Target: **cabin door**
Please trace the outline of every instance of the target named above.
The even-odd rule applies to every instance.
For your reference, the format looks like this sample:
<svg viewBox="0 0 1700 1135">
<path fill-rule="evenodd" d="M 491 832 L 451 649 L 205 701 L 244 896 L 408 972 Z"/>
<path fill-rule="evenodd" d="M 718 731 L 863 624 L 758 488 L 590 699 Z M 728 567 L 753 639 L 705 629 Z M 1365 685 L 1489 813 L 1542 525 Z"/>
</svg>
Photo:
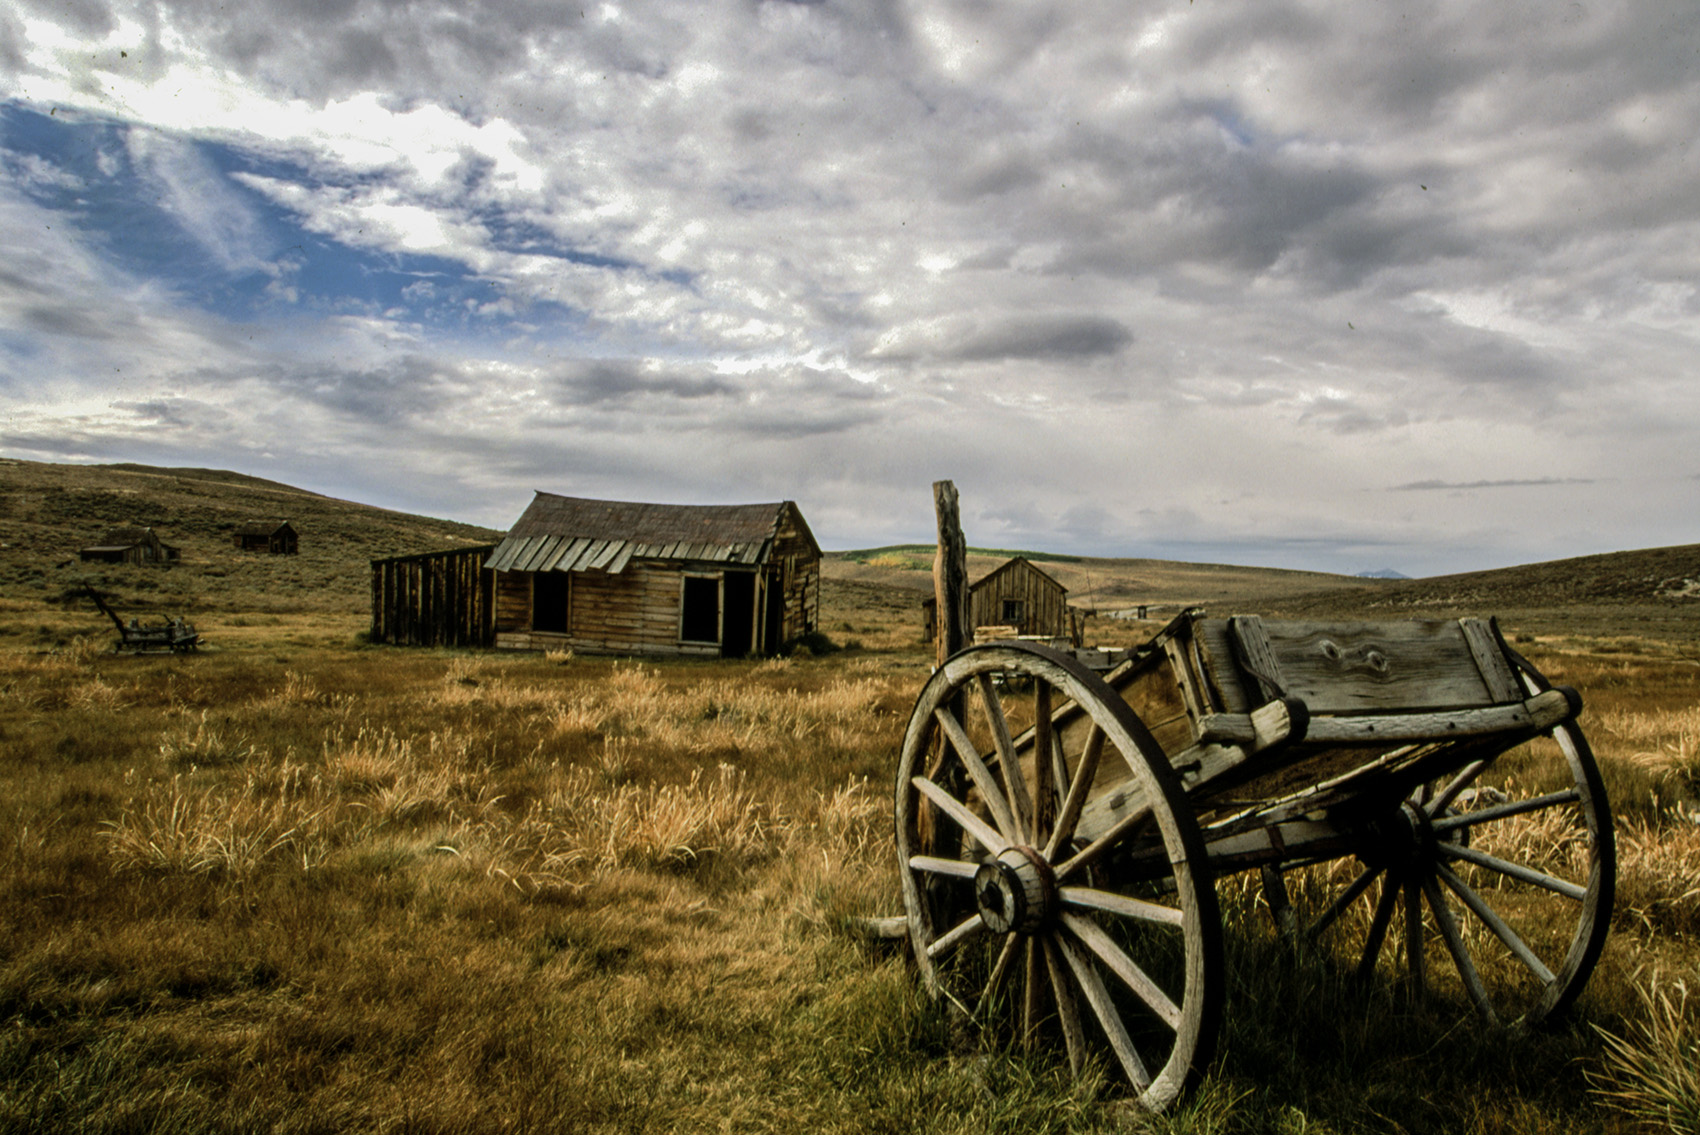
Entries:
<svg viewBox="0 0 1700 1135">
<path fill-rule="evenodd" d="M 754 647 L 755 613 L 755 573 L 728 571 L 723 575 L 722 653 L 724 657 L 742 657 L 750 653 Z"/>
</svg>

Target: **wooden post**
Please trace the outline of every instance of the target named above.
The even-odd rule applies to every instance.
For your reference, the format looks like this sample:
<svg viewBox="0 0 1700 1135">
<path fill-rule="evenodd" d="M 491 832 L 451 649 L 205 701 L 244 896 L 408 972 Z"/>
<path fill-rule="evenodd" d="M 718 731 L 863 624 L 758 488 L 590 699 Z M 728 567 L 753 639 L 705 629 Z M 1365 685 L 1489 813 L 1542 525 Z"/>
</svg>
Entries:
<svg viewBox="0 0 1700 1135">
<path fill-rule="evenodd" d="M 933 483 L 938 533 L 938 547 L 934 567 L 934 579 L 937 620 L 936 646 L 938 663 L 942 665 L 952 654 L 973 642 L 972 630 L 969 624 L 969 590 L 967 582 L 966 545 L 960 524 L 958 494 L 953 482 L 946 480 Z"/>
</svg>

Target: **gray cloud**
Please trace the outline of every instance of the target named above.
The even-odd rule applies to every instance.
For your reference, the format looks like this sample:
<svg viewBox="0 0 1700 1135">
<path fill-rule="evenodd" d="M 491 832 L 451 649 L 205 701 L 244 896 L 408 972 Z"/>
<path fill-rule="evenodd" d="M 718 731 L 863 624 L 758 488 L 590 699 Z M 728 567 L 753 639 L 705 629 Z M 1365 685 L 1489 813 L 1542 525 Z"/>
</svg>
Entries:
<svg viewBox="0 0 1700 1135">
<path fill-rule="evenodd" d="M 1595 484 L 1595 479 L 1573 478 L 1538 478 L 1532 479 L 1482 480 L 1467 482 L 1453 482 L 1435 479 L 1390 486 L 1386 491 L 1393 492 L 1424 491 L 1463 491 L 1487 489 L 1539 487 L 1561 485 Z"/>
<path fill-rule="evenodd" d="M 592 360 L 565 368 L 567 372 L 555 377 L 552 399 L 559 404 L 568 405 L 627 403 L 648 397 L 661 396 L 687 401 L 715 398 L 736 398 L 741 393 L 736 385 L 716 376 L 668 372 L 647 367 L 642 360 Z"/>
<path fill-rule="evenodd" d="M 1686 0 L 1554 10 L 1529 2 L 1316 11 L 1296 0 L 1233 0 L 1142 11 L 1104 0 L 1040 8 L 935 0 L 860 5 L 757 3 L 686 12 L 658 0 L 571 10 L 527 0 L 281 0 L 276 6 L 25 0 L 23 10 L 91 43 L 57 50 L 0 13 L 0 95 L 41 114 L 52 101 L 133 131 L 160 197 L 213 260 L 265 266 L 269 222 L 200 149 L 211 140 L 253 159 L 245 184 L 302 228 L 375 272 L 427 257 L 443 271 L 391 301 L 357 294 L 292 304 L 286 322 L 241 324 L 190 309 L 49 208 L 55 194 L 81 191 L 50 164 L 1 155 L 0 355 L 8 430 L 38 454 L 114 452 L 142 413 L 163 451 L 219 438 L 230 463 L 253 459 L 255 437 L 283 450 L 267 475 L 334 468 L 385 500 L 478 502 L 534 488 L 688 499 L 801 498 L 824 539 L 926 537 L 928 481 L 956 477 L 985 531 L 1066 549 L 1177 551 L 1357 570 L 1372 561 L 1416 574 L 1444 558 L 1548 555 L 1569 514 L 1535 490 L 1514 522 L 1494 510 L 1488 489 L 1557 486 L 1599 526 L 1571 538 L 1603 547 L 1700 539 L 1692 482 L 1656 472 L 1689 465 L 1700 429 L 1690 378 L 1700 334 L 1700 203 L 1694 198 L 1700 31 Z M 200 116 L 125 86 L 200 69 L 211 64 Z M 1434 481 L 1432 471 L 1521 469 L 1542 479 Z M 313 264 L 290 262 L 277 291 L 312 289 Z M 123 61 L 106 39 L 136 27 Z M 481 289 L 469 310 L 457 278 Z"/>
<path fill-rule="evenodd" d="M 1134 336 L 1122 322 L 1109 316 L 1068 314 L 1046 315 L 1014 313 L 987 316 L 981 319 L 947 318 L 900 329 L 870 352 L 875 357 L 896 360 L 958 361 L 977 362 L 996 360 L 1081 360 L 1115 355 L 1133 342 Z"/>
<path fill-rule="evenodd" d="M 275 370 L 264 378 L 272 388 L 361 422 L 390 424 L 424 420 L 451 410 L 457 399 L 473 388 L 475 381 L 461 364 L 420 355 L 404 355 L 367 367 L 320 366 L 298 371 Z"/>
<path fill-rule="evenodd" d="M 1020 317 L 995 325 L 976 329 L 957 343 L 946 347 L 945 355 L 967 360 L 1006 359 L 1043 359 L 1056 360 L 1088 358 L 1115 354 L 1133 341 L 1133 334 L 1114 318 L 1100 316 Z"/>
</svg>

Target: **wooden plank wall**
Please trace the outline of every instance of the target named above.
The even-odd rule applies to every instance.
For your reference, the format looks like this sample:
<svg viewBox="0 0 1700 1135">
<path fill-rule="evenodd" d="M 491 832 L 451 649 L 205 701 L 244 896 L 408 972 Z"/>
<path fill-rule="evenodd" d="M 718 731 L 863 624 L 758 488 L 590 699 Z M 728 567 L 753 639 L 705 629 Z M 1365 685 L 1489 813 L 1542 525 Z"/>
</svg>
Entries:
<svg viewBox="0 0 1700 1135">
<path fill-rule="evenodd" d="M 819 628 L 821 576 L 819 555 L 810 540 L 804 538 L 792 510 L 787 509 L 778 529 L 769 562 L 778 568 L 778 596 L 784 605 L 779 643 L 766 644 L 769 651 L 776 651 L 782 643 Z"/>
<path fill-rule="evenodd" d="M 679 633 L 681 577 L 686 571 L 677 564 L 630 564 L 625 572 L 613 575 L 600 571 L 572 572 L 567 634 L 531 630 L 530 573 L 499 573 L 496 588 L 498 612 L 495 645 L 504 649 L 538 650 L 568 648 L 596 653 L 715 656 L 721 651 L 717 643 L 681 643 Z"/>
<path fill-rule="evenodd" d="M 494 644 L 495 573 L 482 567 L 495 545 L 483 546 L 372 561 L 372 642 L 430 646 L 486 646 Z"/>
<path fill-rule="evenodd" d="M 974 585 L 971 601 L 973 626 L 1009 625 L 1002 613 L 1002 602 L 1005 598 L 1022 600 L 1025 615 L 1018 625 L 1018 633 L 1025 635 L 1064 635 L 1068 633 L 1066 590 L 1024 560 L 1015 560 Z"/>
</svg>

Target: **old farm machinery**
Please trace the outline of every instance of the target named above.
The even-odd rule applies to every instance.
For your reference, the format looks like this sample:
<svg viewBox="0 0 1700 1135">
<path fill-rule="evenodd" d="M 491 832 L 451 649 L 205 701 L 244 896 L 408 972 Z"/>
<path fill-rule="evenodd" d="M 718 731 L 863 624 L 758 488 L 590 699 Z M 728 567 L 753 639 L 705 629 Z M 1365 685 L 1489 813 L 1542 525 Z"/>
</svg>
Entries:
<svg viewBox="0 0 1700 1135">
<path fill-rule="evenodd" d="M 1324 624 L 1185 613 L 1107 676 L 1047 647 L 1011 642 L 972 646 L 947 657 L 921 691 L 903 742 L 896 784 L 896 839 L 909 940 L 928 988 L 992 1035 L 1050 1042 L 1078 1069 L 1093 1059 L 1121 1072 L 1145 1106 L 1163 1108 L 1210 1057 L 1224 1006 L 1223 934 L 1215 880 L 1254 870 L 1277 922 L 1368 978 L 1395 979 L 1415 993 L 1455 997 L 1498 1021 L 1535 1023 L 1568 1007 L 1590 974 L 1607 934 L 1614 883 L 1614 837 L 1598 769 L 1577 720 L 1579 695 L 1550 683 L 1485 620 Z"/>
<path fill-rule="evenodd" d="M 184 653 L 198 649 L 200 636 L 193 626 L 181 617 L 172 617 L 160 624 L 147 625 L 134 618 L 127 623 L 113 610 L 93 587 L 85 584 L 84 589 L 102 613 L 110 619 L 117 629 L 119 636 L 114 645 L 114 651 Z"/>
</svg>

